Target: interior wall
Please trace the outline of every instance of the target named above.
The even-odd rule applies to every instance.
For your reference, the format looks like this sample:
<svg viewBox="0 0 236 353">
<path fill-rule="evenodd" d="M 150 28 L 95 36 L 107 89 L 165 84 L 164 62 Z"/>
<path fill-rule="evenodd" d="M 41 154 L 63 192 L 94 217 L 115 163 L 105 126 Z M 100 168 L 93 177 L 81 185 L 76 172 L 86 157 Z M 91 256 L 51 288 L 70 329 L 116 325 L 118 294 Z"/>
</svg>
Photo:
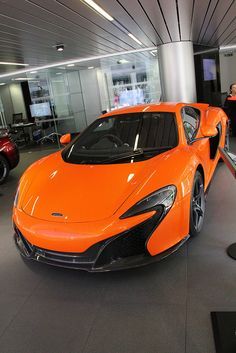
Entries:
<svg viewBox="0 0 236 353">
<path fill-rule="evenodd" d="M 97 79 L 99 90 L 101 106 L 101 111 L 107 110 L 108 112 L 110 109 L 109 98 L 107 86 L 104 73 L 103 72 L 101 69 L 97 69 Z"/>
<path fill-rule="evenodd" d="M 5 117 L 7 124 L 12 124 L 12 116 L 14 112 L 14 109 L 11 96 L 10 90 L 8 85 L 6 85 L 0 87 L 0 95 L 2 102 L 4 110 Z"/>
<path fill-rule="evenodd" d="M 25 105 L 22 90 L 21 85 L 17 83 L 13 83 L 9 85 L 9 89 L 10 91 L 13 108 L 14 113 L 23 113 L 23 119 L 27 121 L 27 117 Z"/>
<path fill-rule="evenodd" d="M 81 84 L 82 90 L 85 109 L 87 122 L 88 125 L 92 122 L 100 115 L 102 110 L 100 98 L 99 88 L 98 85 L 96 68 L 91 70 L 81 70 L 80 73 Z"/>
<path fill-rule="evenodd" d="M 86 126 L 86 118 L 85 109 L 82 90 L 80 79 L 80 72 L 78 71 L 73 71 L 71 72 L 67 72 L 68 89 L 69 89 L 70 94 L 69 96 L 70 108 L 75 120 L 76 128 L 76 132 L 80 132 L 83 131 Z"/>
<path fill-rule="evenodd" d="M 236 82 L 236 69 L 235 71 L 236 65 L 236 53 L 231 53 L 233 54 L 232 56 L 228 56 L 228 53 L 220 53 L 220 62 L 221 82 L 221 92 L 229 92 L 229 87 L 232 83 Z"/>
</svg>

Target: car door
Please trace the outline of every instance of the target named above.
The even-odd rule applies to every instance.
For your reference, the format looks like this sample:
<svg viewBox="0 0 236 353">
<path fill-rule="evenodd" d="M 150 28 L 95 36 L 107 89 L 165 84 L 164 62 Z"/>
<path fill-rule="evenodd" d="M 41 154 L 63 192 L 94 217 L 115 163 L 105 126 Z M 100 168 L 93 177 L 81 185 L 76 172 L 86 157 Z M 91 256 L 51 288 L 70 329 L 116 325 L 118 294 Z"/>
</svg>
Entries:
<svg viewBox="0 0 236 353">
<path fill-rule="evenodd" d="M 214 159 L 215 158 L 211 159 L 211 155 L 209 139 L 207 138 L 198 138 L 201 134 L 200 130 L 200 126 L 203 118 L 202 114 L 203 114 L 200 110 L 195 107 L 189 106 L 184 106 L 181 110 L 181 115 L 184 129 L 187 142 L 192 154 L 194 153 L 203 166 L 205 175 L 206 185 L 209 181 L 214 167 Z"/>
</svg>

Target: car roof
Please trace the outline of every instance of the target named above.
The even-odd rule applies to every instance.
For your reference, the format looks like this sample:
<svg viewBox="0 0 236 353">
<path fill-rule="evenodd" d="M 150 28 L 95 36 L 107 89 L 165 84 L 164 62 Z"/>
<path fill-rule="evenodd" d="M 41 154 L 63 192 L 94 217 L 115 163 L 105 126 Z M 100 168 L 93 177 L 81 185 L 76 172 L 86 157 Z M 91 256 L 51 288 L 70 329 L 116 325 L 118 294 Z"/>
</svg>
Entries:
<svg viewBox="0 0 236 353">
<path fill-rule="evenodd" d="M 122 114 L 136 113 L 145 112 L 157 112 L 155 111 L 164 112 L 175 112 L 177 111 L 184 106 L 191 106 L 197 108 L 201 110 L 206 110 L 209 106 L 209 104 L 199 103 L 193 103 L 173 102 L 161 102 L 157 103 L 141 104 L 140 105 L 125 107 L 117 109 L 114 110 L 99 117 L 105 117 Z"/>
</svg>

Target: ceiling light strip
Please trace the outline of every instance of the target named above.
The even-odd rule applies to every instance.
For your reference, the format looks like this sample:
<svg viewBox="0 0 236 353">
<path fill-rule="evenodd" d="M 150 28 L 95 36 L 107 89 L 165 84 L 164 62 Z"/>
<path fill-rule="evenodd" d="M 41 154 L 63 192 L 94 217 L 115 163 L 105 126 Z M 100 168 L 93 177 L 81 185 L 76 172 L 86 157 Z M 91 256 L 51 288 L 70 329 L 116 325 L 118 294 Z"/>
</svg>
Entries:
<svg viewBox="0 0 236 353">
<path fill-rule="evenodd" d="M 127 33 L 129 34 L 127 35 L 140 45 L 142 45 L 144 44 L 131 33 Z"/>
<path fill-rule="evenodd" d="M 115 19 L 111 16 L 97 4 L 92 0 L 82 0 L 91 7 L 97 12 L 110 21 L 112 21 Z"/>
<path fill-rule="evenodd" d="M 12 62 L 6 62 L 0 61 L 0 65 L 6 65 L 21 66 L 29 66 L 29 64 L 16 63 Z"/>
<path fill-rule="evenodd" d="M 131 33 L 130 34 L 126 27 L 120 23 L 120 22 L 116 20 L 111 16 L 97 4 L 92 0 L 81 0 L 91 7 L 97 12 L 110 21 L 114 21 L 117 23 L 115 24 L 120 30 L 125 31 L 125 33 L 137 43 L 140 45 L 143 45 L 143 43 Z"/>
<path fill-rule="evenodd" d="M 85 58 L 68 60 L 68 61 L 59 62 L 47 65 L 45 65 L 37 67 L 32 67 L 28 69 L 23 70 L 19 70 L 5 74 L 0 75 L 0 78 L 15 76 L 25 73 L 31 72 L 32 70 L 37 71 L 52 68 L 70 64 L 77 64 L 89 61 L 97 60 L 101 59 L 106 58 L 130 54 L 155 50 L 158 49 L 155 47 L 149 47 L 147 48 L 135 49 L 127 51 L 117 52 L 98 56 L 94 56 Z"/>
</svg>

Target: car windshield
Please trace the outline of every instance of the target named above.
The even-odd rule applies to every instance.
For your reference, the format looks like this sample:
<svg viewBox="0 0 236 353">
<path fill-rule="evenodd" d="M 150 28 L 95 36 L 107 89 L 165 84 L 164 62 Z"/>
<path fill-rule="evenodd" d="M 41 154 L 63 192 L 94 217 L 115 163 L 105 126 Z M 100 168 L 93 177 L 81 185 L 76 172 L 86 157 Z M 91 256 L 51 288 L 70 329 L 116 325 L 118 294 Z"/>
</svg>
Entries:
<svg viewBox="0 0 236 353">
<path fill-rule="evenodd" d="M 156 112 L 152 113 L 138 113 L 115 115 L 108 117 L 98 119 L 94 122 L 69 145 L 62 151 L 62 156 L 65 161 L 69 163 L 84 164 L 93 164 L 126 163 L 142 161 L 153 157 L 158 154 L 175 147 L 178 141 L 178 137 L 174 113 L 164 112 Z"/>
</svg>

